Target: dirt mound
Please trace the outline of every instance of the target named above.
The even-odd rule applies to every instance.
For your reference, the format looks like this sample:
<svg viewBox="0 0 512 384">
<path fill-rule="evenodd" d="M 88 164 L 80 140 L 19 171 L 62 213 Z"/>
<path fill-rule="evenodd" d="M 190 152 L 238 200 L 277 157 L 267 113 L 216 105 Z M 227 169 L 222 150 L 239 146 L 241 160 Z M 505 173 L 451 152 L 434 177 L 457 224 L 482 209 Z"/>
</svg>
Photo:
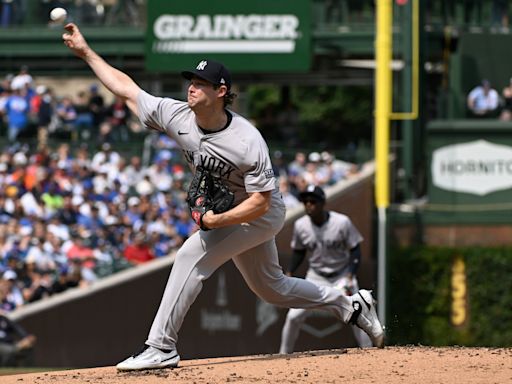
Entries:
<svg viewBox="0 0 512 384">
<path fill-rule="evenodd" d="M 357 384 L 380 383 L 448 384 L 455 383 L 474 384 L 512 383 L 512 348 L 475 348 L 453 347 L 442 348 L 426 347 L 387 347 L 383 349 L 354 349 L 304 352 L 286 356 L 278 355 L 264 355 L 182 361 L 179 368 L 147 371 L 132 373 L 118 373 L 113 367 L 109 367 L 5 376 L 1 378 L 2 384 L 26 383 L 43 384 L 68 384 L 99 383 L 103 384 L 158 383 L 218 384 L 231 383 L 344 383 Z"/>
</svg>

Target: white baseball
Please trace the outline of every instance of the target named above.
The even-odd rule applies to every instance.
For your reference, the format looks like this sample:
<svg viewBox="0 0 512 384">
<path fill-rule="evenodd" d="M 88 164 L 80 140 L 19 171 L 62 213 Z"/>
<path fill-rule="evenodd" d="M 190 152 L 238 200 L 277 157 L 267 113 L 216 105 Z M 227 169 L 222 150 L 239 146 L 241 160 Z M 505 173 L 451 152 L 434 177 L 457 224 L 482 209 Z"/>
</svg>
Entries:
<svg viewBox="0 0 512 384">
<path fill-rule="evenodd" d="M 67 12 L 64 8 L 58 7 L 53 9 L 52 9 L 50 13 L 50 19 L 55 22 L 63 22 L 67 16 Z"/>
</svg>

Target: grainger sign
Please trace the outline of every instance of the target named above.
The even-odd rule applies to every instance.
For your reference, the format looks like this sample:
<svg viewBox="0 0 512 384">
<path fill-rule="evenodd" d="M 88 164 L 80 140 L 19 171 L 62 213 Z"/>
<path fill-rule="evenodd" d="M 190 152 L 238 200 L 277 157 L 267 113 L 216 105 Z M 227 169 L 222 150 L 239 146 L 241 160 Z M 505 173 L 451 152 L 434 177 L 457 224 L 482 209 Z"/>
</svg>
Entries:
<svg viewBox="0 0 512 384">
<path fill-rule="evenodd" d="M 241 72 L 270 72 L 307 71 L 310 67 L 310 23 L 311 5 L 309 0 L 260 0 L 253 2 L 226 0 L 215 2 L 177 2 L 166 0 L 148 0 L 148 29 L 146 35 L 146 68 L 151 71 L 179 71 L 190 68 L 196 62 L 204 58 L 213 58 L 224 62 L 231 70 Z"/>
</svg>

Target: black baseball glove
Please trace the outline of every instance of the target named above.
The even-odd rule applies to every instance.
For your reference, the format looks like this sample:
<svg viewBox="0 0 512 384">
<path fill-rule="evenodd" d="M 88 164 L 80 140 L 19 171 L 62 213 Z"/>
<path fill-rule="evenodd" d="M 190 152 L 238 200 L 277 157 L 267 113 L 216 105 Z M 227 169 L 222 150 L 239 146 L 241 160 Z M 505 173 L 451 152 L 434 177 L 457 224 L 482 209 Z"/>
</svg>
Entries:
<svg viewBox="0 0 512 384">
<path fill-rule="evenodd" d="M 187 200 L 191 213 L 193 219 L 202 230 L 209 230 L 204 225 L 202 219 L 205 213 L 210 210 L 217 214 L 227 211 L 232 207 L 234 200 L 234 195 L 224 183 L 218 178 L 211 175 L 209 171 L 200 166 L 198 166 L 189 187 L 187 195 Z"/>
</svg>

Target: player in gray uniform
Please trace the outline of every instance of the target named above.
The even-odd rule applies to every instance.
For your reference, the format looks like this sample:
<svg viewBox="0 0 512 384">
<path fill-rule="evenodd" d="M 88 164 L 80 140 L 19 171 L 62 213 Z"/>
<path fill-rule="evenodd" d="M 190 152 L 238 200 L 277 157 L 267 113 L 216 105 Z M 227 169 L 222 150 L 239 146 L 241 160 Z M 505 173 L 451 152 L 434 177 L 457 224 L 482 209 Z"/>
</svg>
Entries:
<svg viewBox="0 0 512 384">
<path fill-rule="evenodd" d="M 99 79 L 111 92 L 125 100 L 128 106 L 147 128 L 166 133 L 181 146 L 185 158 L 193 170 L 201 165 L 223 181 L 235 195 L 234 207 L 225 212 L 216 214 L 209 210 L 202 217 L 202 226 L 210 230 L 196 231 L 179 249 L 157 313 L 142 351 L 117 364 L 118 370 L 137 370 L 178 366 L 180 358 L 176 348 L 178 333 L 187 312 L 201 290 L 203 283 L 216 269 L 229 260 L 233 261 L 250 288 L 264 300 L 277 306 L 307 308 L 322 308 L 334 314 L 345 323 L 353 321 L 370 334 L 376 346 L 383 346 L 383 331 L 375 311 L 374 300 L 368 290 L 357 296 L 348 297 L 337 289 L 319 286 L 304 280 L 285 276 L 279 264 L 275 236 L 284 225 L 285 209 L 273 174 L 267 146 L 257 129 L 241 116 L 225 108 L 232 99 L 230 74 L 222 64 L 211 60 L 201 60 L 193 70 L 181 73 L 190 81 L 186 102 L 152 96 L 144 91 L 127 75 L 111 66 L 91 49 L 75 24 L 66 24 L 63 39 L 66 46 L 89 65 Z"/>
<path fill-rule="evenodd" d="M 325 210 L 325 194 L 322 188 L 310 184 L 306 190 L 299 194 L 299 199 L 305 205 L 306 215 L 295 221 L 291 244 L 293 253 L 287 275 L 292 276 L 303 261 L 309 251 L 309 267 L 305 279 L 319 285 L 338 288 L 348 295 L 356 293 L 359 289 L 356 273 L 359 266 L 361 256 L 359 243 L 364 239 L 360 233 L 347 216 L 337 212 Z M 288 313 L 283 327 L 280 350 L 281 354 L 292 353 L 302 325 L 311 312 L 303 308 L 291 308 Z M 368 335 L 357 326 L 352 325 L 355 338 L 360 347 L 371 347 L 372 343 Z"/>
</svg>

